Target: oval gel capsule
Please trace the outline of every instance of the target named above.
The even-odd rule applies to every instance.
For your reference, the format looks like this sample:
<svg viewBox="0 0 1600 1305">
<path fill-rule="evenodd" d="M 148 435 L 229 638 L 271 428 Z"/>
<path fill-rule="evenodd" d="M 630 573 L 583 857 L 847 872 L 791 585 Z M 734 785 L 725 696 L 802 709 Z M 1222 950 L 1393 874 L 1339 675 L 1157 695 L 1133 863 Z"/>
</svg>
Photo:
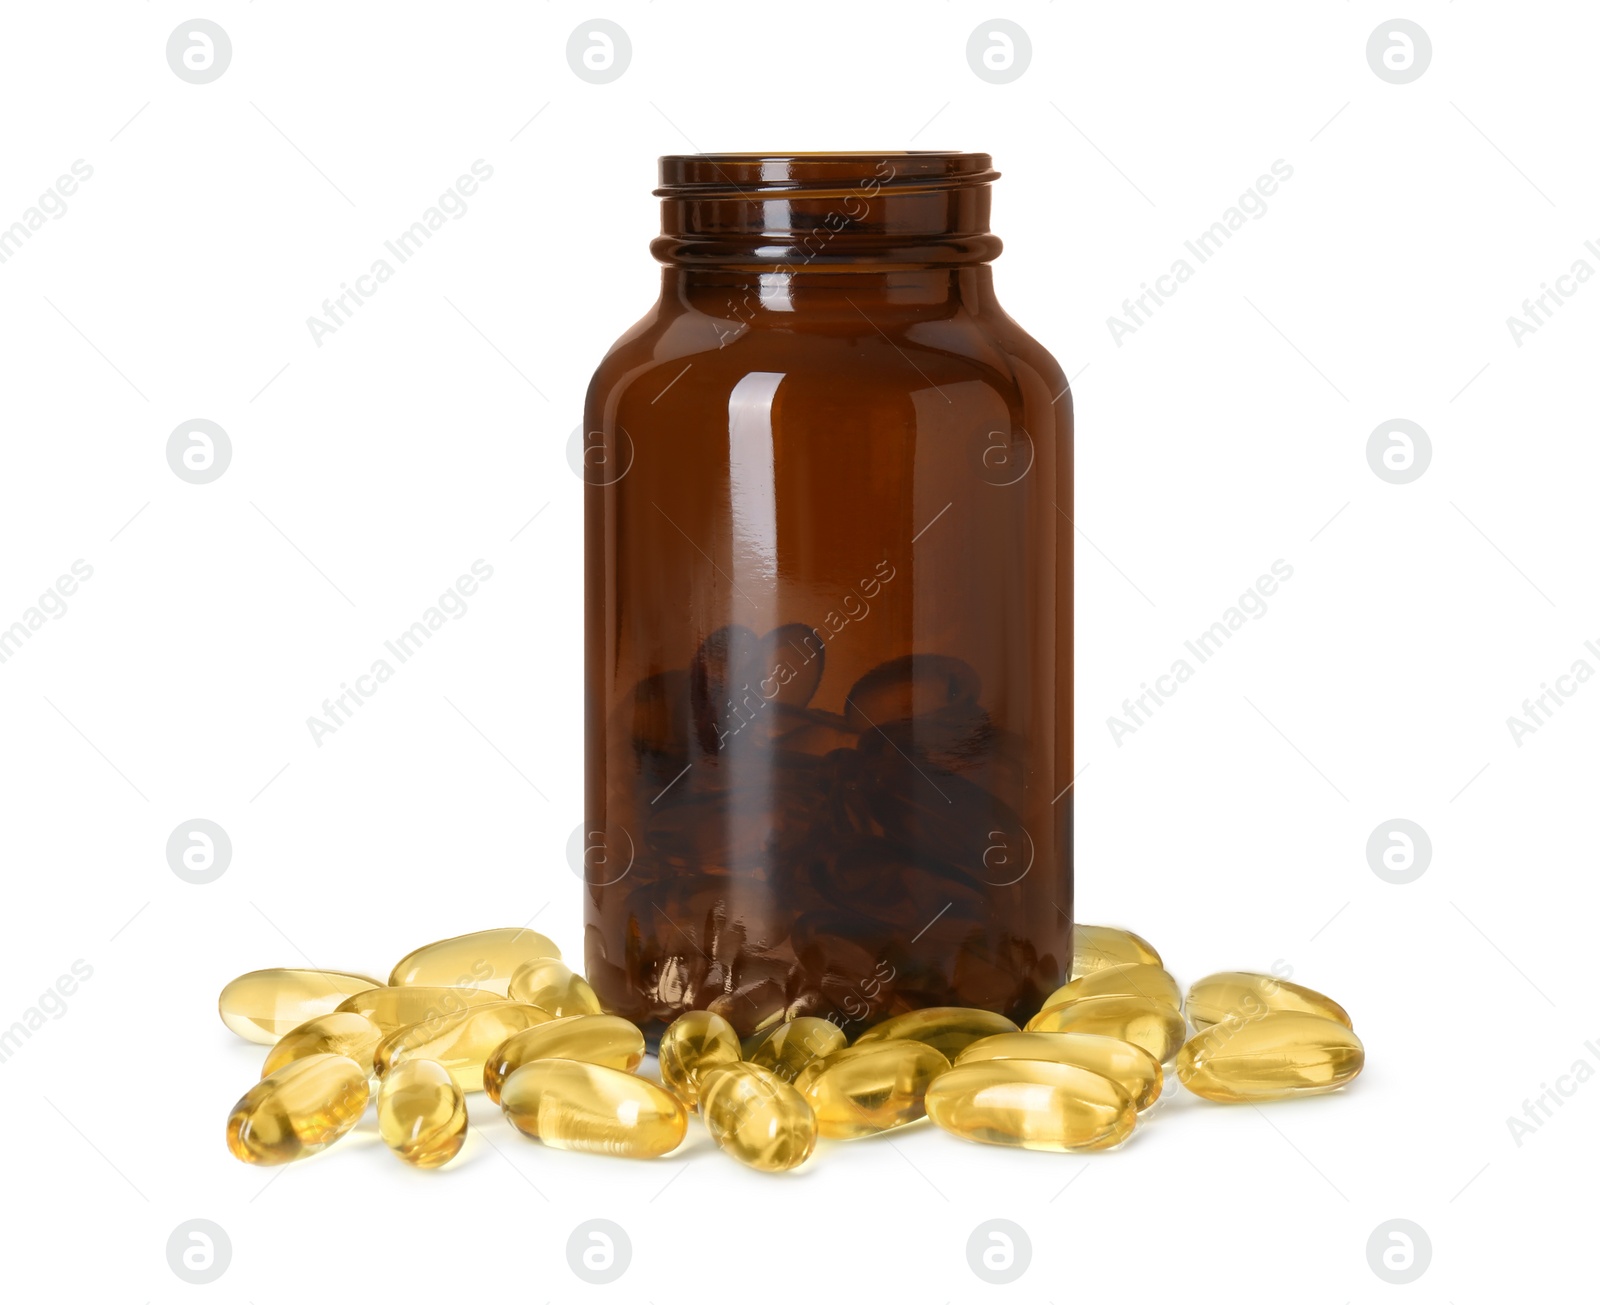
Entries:
<svg viewBox="0 0 1600 1305">
<path fill-rule="evenodd" d="M 557 958 L 541 958 L 521 966 L 512 977 L 508 995 L 513 1000 L 541 1007 L 555 1017 L 601 1013 L 600 1001 L 585 978 L 577 974 Z"/>
<path fill-rule="evenodd" d="M 1073 963 L 1070 977 L 1075 978 L 1110 965 L 1125 964 L 1146 964 L 1159 966 L 1163 963 L 1158 953 L 1145 939 L 1129 931 L 1106 926 L 1075 924 L 1073 932 Z"/>
<path fill-rule="evenodd" d="M 1246 972 L 1220 972 L 1196 981 L 1189 990 L 1185 1011 L 1196 1031 L 1219 1023 L 1251 1019 L 1271 1011 L 1288 1011 L 1321 1016 L 1352 1027 L 1351 1018 L 1341 1005 L 1319 992 L 1269 974 Z"/>
<path fill-rule="evenodd" d="M 780 1172 L 800 1166 L 812 1153 L 818 1136 L 817 1120 L 809 1104 L 792 1086 L 772 1071 L 747 1063 L 710 1068 L 701 1077 L 700 1111 L 710 1134 L 723 1151 L 751 1168 L 767 1172 Z"/>
<path fill-rule="evenodd" d="M 1159 1100 L 1164 1082 L 1162 1067 L 1146 1049 L 1119 1039 L 1096 1034 L 1021 1032 L 982 1039 L 966 1048 L 954 1063 L 958 1066 L 987 1060 L 1016 1059 L 1045 1061 L 1075 1065 L 1098 1074 L 1118 1084 L 1130 1097 L 1141 1112 Z"/>
<path fill-rule="evenodd" d="M 254 971 L 235 978 L 222 989 L 217 1003 L 224 1024 L 240 1036 L 256 1043 L 271 1044 L 309 1019 L 334 1011 L 350 995 L 382 986 L 379 980 L 353 973 L 307 969 L 274 968 Z"/>
<path fill-rule="evenodd" d="M 849 1046 L 807 1066 L 796 1079 L 795 1086 L 815 1112 L 820 1136 L 841 1139 L 864 1137 L 908 1124 L 925 1117 L 925 1095 L 935 1078 L 949 1069 L 949 1061 L 940 1051 L 920 1041 L 893 1039 Z"/>
<path fill-rule="evenodd" d="M 560 1018 L 530 1028 L 511 1037 L 494 1050 L 485 1063 L 483 1077 L 484 1091 L 491 1101 L 498 1103 L 505 1078 L 523 1065 L 539 1059 L 566 1059 L 607 1066 L 630 1073 L 642 1062 L 646 1048 L 643 1034 L 627 1020 L 614 1015 L 581 1015 Z"/>
<path fill-rule="evenodd" d="M 793 1083 L 806 1066 L 843 1048 L 848 1041 L 844 1031 L 831 1021 L 817 1017 L 802 1016 L 779 1025 L 755 1040 L 755 1044 L 744 1056 L 749 1063 L 770 1071 L 787 1083 Z"/>
<path fill-rule="evenodd" d="M 927 1093 L 927 1113 L 937 1126 L 966 1140 L 1043 1151 L 1095 1150 L 1117 1145 L 1131 1133 L 1138 1117 L 1132 1098 L 1115 1082 L 1075 1065 L 1023 1060 L 995 1060 L 962 1065 L 939 1077 Z"/>
<path fill-rule="evenodd" d="M 657 1054 L 662 1081 L 692 1110 L 697 1106 L 700 1074 L 715 1066 L 737 1063 L 742 1057 L 738 1034 L 727 1020 L 711 1011 L 688 1011 L 672 1023 L 661 1036 Z"/>
<path fill-rule="evenodd" d="M 687 1111 L 679 1098 L 652 1082 L 609 1067 L 562 1059 L 542 1059 L 522 1065 L 507 1077 L 501 1088 L 501 1106 L 509 1122 L 521 1132 L 555 1148 L 639 1158 L 658 1157 L 678 1147 L 687 1131 Z"/>
<path fill-rule="evenodd" d="M 227 1123 L 227 1146 L 236 1159 L 263 1166 L 285 1163 L 320 1152 L 352 1128 L 364 1114 L 369 1098 L 368 1078 L 361 1066 L 347 1057 L 323 1053 L 295 1060 L 257 1083 L 234 1106 Z"/>
<path fill-rule="evenodd" d="M 1143 1048 L 1163 1064 L 1176 1054 L 1185 1037 L 1186 1025 L 1182 1014 L 1167 1003 L 1146 998 L 1108 995 L 1084 998 L 1042 1012 L 1029 1021 L 1026 1031 L 1049 1033 L 1077 1032 L 1098 1034 L 1119 1039 Z"/>
<path fill-rule="evenodd" d="M 339 1004 L 338 1011 L 360 1013 L 378 1026 L 386 1035 L 414 1024 L 455 1014 L 472 1007 L 501 1002 L 507 999 L 489 990 L 477 988 L 418 986 L 398 987 L 380 986 L 351 996 Z"/>
<path fill-rule="evenodd" d="M 503 998 L 508 995 L 510 981 L 519 967 L 537 958 L 560 958 L 560 950 L 552 940 L 533 930 L 524 928 L 500 928 L 475 932 L 431 942 L 408 953 L 395 965 L 388 982 L 395 986 L 421 985 L 486 988 Z"/>
<path fill-rule="evenodd" d="M 334 1054 L 346 1056 L 358 1063 L 368 1075 L 372 1074 L 374 1052 L 383 1035 L 382 1031 L 364 1016 L 351 1012 L 335 1011 L 307 1021 L 284 1035 L 268 1054 L 262 1069 L 262 1078 L 270 1075 L 295 1060 L 318 1054 Z"/>
<path fill-rule="evenodd" d="M 1181 1011 L 1183 1005 L 1183 995 L 1175 979 L 1160 966 L 1141 964 L 1123 964 L 1104 967 L 1074 979 L 1057 989 L 1044 1000 L 1041 1009 L 1046 1010 L 1086 997 L 1116 995 L 1145 997 L 1163 1002 Z"/>
<path fill-rule="evenodd" d="M 1364 1047 L 1352 1029 L 1335 1020 L 1294 1012 L 1274 1012 L 1245 1022 L 1216 1024 L 1185 1042 L 1177 1058 L 1177 1075 L 1186 1088 L 1200 1096 L 1219 1102 L 1252 1102 L 1329 1092 L 1355 1079 L 1364 1066 Z"/>
<path fill-rule="evenodd" d="M 857 1038 L 855 1045 L 860 1046 L 887 1040 L 910 1039 L 930 1046 L 951 1059 L 972 1042 L 1001 1033 L 1018 1031 L 1018 1025 L 1004 1016 L 984 1009 L 961 1007 L 928 1007 L 892 1017 L 869 1028 Z"/>
<path fill-rule="evenodd" d="M 468 1117 L 463 1093 L 448 1070 L 436 1062 L 418 1059 L 395 1065 L 383 1080 L 378 1092 L 377 1114 L 380 1133 L 387 1146 L 408 1163 L 419 1168 L 436 1168 L 446 1163 L 460 1151 L 467 1135 Z"/>
<path fill-rule="evenodd" d="M 483 1089 L 486 1060 L 509 1038 L 532 1027 L 549 1022 L 550 1016 L 538 1007 L 507 1001 L 498 1001 L 402 1028 L 386 1036 L 377 1046 L 373 1063 L 378 1076 L 385 1077 L 397 1065 L 418 1059 L 436 1062 L 444 1067 L 464 1093 Z"/>
</svg>

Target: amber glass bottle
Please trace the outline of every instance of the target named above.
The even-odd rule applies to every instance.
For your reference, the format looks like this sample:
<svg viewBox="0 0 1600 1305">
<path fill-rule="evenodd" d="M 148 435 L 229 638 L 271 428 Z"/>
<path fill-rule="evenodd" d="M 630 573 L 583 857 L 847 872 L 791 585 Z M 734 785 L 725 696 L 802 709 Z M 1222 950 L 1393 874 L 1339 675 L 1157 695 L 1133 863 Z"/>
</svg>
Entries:
<svg viewBox="0 0 1600 1305">
<path fill-rule="evenodd" d="M 874 154 L 694 155 L 662 158 L 661 299 L 611 350 L 591 380 L 585 417 L 586 721 L 585 903 L 587 972 L 604 1004 L 655 1033 L 688 1008 L 712 1008 L 746 1033 L 795 1014 L 824 1015 L 852 1031 L 910 1007 L 957 1003 L 1026 1016 L 1065 975 L 1071 939 L 1072 613 L 1072 417 L 1059 365 L 998 306 L 988 264 L 1001 250 L 989 227 L 991 159 L 982 153 L 917 152 Z"/>
</svg>

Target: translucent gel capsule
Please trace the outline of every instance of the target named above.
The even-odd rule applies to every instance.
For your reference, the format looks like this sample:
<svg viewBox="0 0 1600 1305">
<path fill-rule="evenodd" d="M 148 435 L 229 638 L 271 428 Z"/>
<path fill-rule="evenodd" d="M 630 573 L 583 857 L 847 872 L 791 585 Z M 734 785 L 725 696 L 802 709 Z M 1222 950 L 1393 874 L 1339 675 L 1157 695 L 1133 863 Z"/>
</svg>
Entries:
<svg viewBox="0 0 1600 1305">
<path fill-rule="evenodd" d="M 1113 927 L 1075 924 L 1073 934 L 1073 963 L 1070 977 L 1075 978 L 1110 965 L 1125 964 L 1162 965 L 1161 957 L 1146 940 L 1131 932 Z"/>
<path fill-rule="evenodd" d="M 711 1012 L 697 1010 L 688 1012 L 673 1022 L 662 1035 L 657 1052 L 662 1081 L 692 1110 L 698 1104 L 699 1076 L 711 1067 L 736 1063 L 742 1058 L 738 1034 L 727 1020 Z"/>
<path fill-rule="evenodd" d="M 371 1020 L 353 1012 L 334 1011 L 307 1021 L 284 1035 L 270 1051 L 263 1066 L 262 1077 L 270 1075 L 295 1060 L 318 1054 L 333 1054 L 346 1056 L 355 1061 L 370 1075 L 373 1071 L 373 1054 L 384 1033 Z"/>
<path fill-rule="evenodd" d="M 956 1059 L 956 1066 L 991 1060 L 1033 1060 L 1075 1065 L 1112 1080 L 1128 1094 L 1140 1112 L 1157 1102 L 1163 1087 L 1163 1069 L 1153 1056 L 1141 1047 L 1119 1039 L 1095 1034 L 1020 1032 L 989 1037 L 969 1045 Z"/>
<path fill-rule="evenodd" d="M 407 1026 L 386 1036 L 377 1046 L 374 1057 L 375 1072 L 385 1078 L 394 1067 L 413 1060 L 427 1060 L 441 1064 L 464 1093 L 483 1089 L 486 1061 L 508 1038 L 550 1020 L 548 1013 L 534 1006 L 499 1000 L 491 1004 L 471 1007 L 453 1014 Z"/>
<path fill-rule="evenodd" d="M 277 1165 L 308 1156 L 326 1148 L 355 1125 L 365 1111 L 369 1097 L 368 1074 L 356 1062 L 342 1055 L 322 1054 L 295 1060 L 257 1083 L 234 1106 L 227 1123 L 227 1147 L 236 1158 L 256 1165 Z"/>
<path fill-rule="evenodd" d="M 1132 1132 L 1138 1118 L 1134 1102 L 1118 1084 L 1080 1066 L 1039 1061 L 997 1060 L 962 1065 L 940 1076 L 927 1092 L 927 1113 L 937 1126 L 966 1140 L 1043 1151 L 1096 1150 L 1119 1144 Z"/>
<path fill-rule="evenodd" d="M 1220 972 L 1196 981 L 1190 988 L 1185 1009 L 1191 1023 L 1197 1031 L 1230 1020 L 1250 1019 L 1270 1011 L 1288 1011 L 1316 1015 L 1334 1020 L 1349 1027 L 1352 1023 L 1350 1016 L 1337 1002 L 1314 990 L 1267 974 L 1248 972 Z"/>
<path fill-rule="evenodd" d="M 1184 998 L 1175 979 L 1160 966 L 1141 964 L 1123 964 L 1104 967 L 1072 980 L 1049 995 L 1044 1001 L 1041 1009 L 1046 1010 L 1086 997 L 1113 995 L 1139 996 L 1161 1001 L 1181 1011 Z"/>
<path fill-rule="evenodd" d="M 410 1060 L 391 1068 L 379 1088 L 377 1104 L 378 1127 L 385 1143 L 402 1159 L 418 1168 L 435 1168 L 451 1160 L 460 1150 L 466 1138 L 468 1118 L 463 1092 L 446 1069 L 434 1061 Z"/>
<path fill-rule="evenodd" d="M 501 1106 L 509 1122 L 523 1133 L 559 1149 L 644 1158 L 666 1155 L 683 1141 L 687 1128 L 687 1112 L 680 1099 L 656 1084 L 617 1069 L 565 1059 L 542 1059 L 522 1065 L 506 1078 L 501 1089 Z"/>
<path fill-rule="evenodd" d="M 1017 1024 L 1004 1016 L 983 1009 L 960 1007 L 928 1007 L 893 1017 L 871 1027 L 858 1037 L 855 1045 L 861 1046 L 887 1040 L 908 1039 L 924 1043 L 952 1059 L 969 1044 L 982 1038 L 1006 1032 L 1017 1032 Z"/>
<path fill-rule="evenodd" d="M 1186 1025 L 1182 1014 L 1167 1003 L 1146 998 L 1110 995 L 1085 998 L 1042 1012 L 1029 1021 L 1026 1031 L 1049 1033 L 1081 1032 L 1113 1037 L 1141 1047 L 1162 1064 L 1171 1059 L 1182 1044 L 1186 1033 Z"/>
<path fill-rule="evenodd" d="M 1180 1049 L 1176 1073 L 1186 1088 L 1200 1096 L 1219 1102 L 1252 1102 L 1333 1091 L 1354 1079 L 1364 1067 L 1364 1046 L 1352 1030 L 1336 1020 L 1295 1012 L 1276 1012 L 1239 1023 L 1219 1023 L 1195 1035 Z"/>
<path fill-rule="evenodd" d="M 499 928 L 470 933 L 426 944 L 403 957 L 395 966 L 388 980 L 392 986 L 418 985 L 486 988 L 504 998 L 508 994 L 510 981 L 519 967 L 537 958 L 560 958 L 560 950 L 552 940 L 537 932 L 526 928 Z"/>
<path fill-rule="evenodd" d="M 747 1166 L 766 1172 L 779 1172 L 798 1167 L 813 1153 L 818 1134 L 817 1118 L 803 1097 L 777 1074 L 751 1063 L 714 1067 L 702 1075 L 700 1109 L 709 1133 L 723 1151 Z"/>
<path fill-rule="evenodd" d="M 494 1050 L 485 1063 L 483 1075 L 483 1089 L 490 1100 L 499 1103 L 503 1082 L 516 1069 L 535 1060 L 557 1058 L 607 1066 L 627 1072 L 635 1070 L 642 1061 L 646 1049 L 643 1035 L 634 1025 L 621 1017 L 609 1015 L 582 1015 L 560 1018 L 530 1028 L 511 1037 Z"/>
<path fill-rule="evenodd" d="M 218 1000 L 219 1014 L 229 1029 L 247 1040 L 269 1045 L 308 1020 L 335 1010 L 350 995 L 382 986 L 379 980 L 353 973 L 308 969 L 262 969 L 239 976 L 223 987 Z"/>
<path fill-rule="evenodd" d="M 793 1083 L 806 1066 L 843 1048 L 847 1041 L 844 1031 L 830 1020 L 806 1016 L 780 1024 L 764 1036 L 755 1039 L 755 1045 L 746 1052 L 745 1059 L 751 1064 L 770 1071 L 787 1083 Z"/>
<path fill-rule="evenodd" d="M 949 1069 L 949 1060 L 936 1049 L 920 1041 L 898 1039 L 856 1043 L 804 1068 L 794 1085 L 815 1112 L 820 1136 L 843 1139 L 864 1137 L 913 1122 L 925 1116 L 924 1096 L 935 1078 Z"/>
<path fill-rule="evenodd" d="M 348 997 L 337 1006 L 338 1011 L 361 1014 L 377 1025 L 385 1035 L 417 1023 L 450 1015 L 472 1007 L 504 1001 L 505 997 L 481 988 L 417 986 L 401 987 L 380 986 Z"/>
<path fill-rule="evenodd" d="M 601 1013 L 601 1003 L 585 978 L 575 973 L 558 959 L 542 958 L 521 966 L 512 977 L 508 994 L 512 1000 L 539 1006 L 555 1017 Z"/>
</svg>

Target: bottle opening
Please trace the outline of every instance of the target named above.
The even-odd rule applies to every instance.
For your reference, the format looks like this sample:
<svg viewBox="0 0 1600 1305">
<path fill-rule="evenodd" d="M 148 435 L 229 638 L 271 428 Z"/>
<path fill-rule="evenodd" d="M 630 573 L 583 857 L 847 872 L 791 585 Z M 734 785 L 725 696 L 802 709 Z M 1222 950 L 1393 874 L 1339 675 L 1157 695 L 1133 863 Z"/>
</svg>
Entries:
<svg viewBox="0 0 1600 1305">
<path fill-rule="evenodd" d="M 669 266 L 745 268 L 799 272 L 809 269 L 882 271 L 887 267 L 939 267 L 985 263 L 1000 253 L 1000 241 L 989 232 L 990 184 L 998 175 L 988 154 L 945 151 L 889 151 L 809 153 L 731 153 L 664 156 L 660 161 L 662 235 L 651 245 L 654 255 Z"/>
</svg>

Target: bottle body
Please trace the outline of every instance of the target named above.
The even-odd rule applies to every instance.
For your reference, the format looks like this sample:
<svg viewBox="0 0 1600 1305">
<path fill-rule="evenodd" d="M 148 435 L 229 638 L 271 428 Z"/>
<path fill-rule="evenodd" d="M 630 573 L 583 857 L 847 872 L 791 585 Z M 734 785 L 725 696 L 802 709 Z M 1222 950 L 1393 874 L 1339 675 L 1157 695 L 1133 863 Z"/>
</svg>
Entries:
<svg viewBox="0 0 1600 1305">
<path fill-rule="evenodd" d="M 796 1015 L 823 1015 L 854 1031 L 888 1015 L 925 1005 L 966 1005 L 1025 1015 L 1062 980 L 1071 955 L 1071 413 L 1060 367 L 998 308 L 986 264 L 890 263 L 878 249 L 852 259 L 848 220 L 827 259 L 730 267 L 668 265 L 657 307 L 608 354 L 592 381 L 586 415 L 586 967 L 604 1005 L 656 1031 L 689 1008 L 714 1009 L 744 1034 Z"/>
</svg>

